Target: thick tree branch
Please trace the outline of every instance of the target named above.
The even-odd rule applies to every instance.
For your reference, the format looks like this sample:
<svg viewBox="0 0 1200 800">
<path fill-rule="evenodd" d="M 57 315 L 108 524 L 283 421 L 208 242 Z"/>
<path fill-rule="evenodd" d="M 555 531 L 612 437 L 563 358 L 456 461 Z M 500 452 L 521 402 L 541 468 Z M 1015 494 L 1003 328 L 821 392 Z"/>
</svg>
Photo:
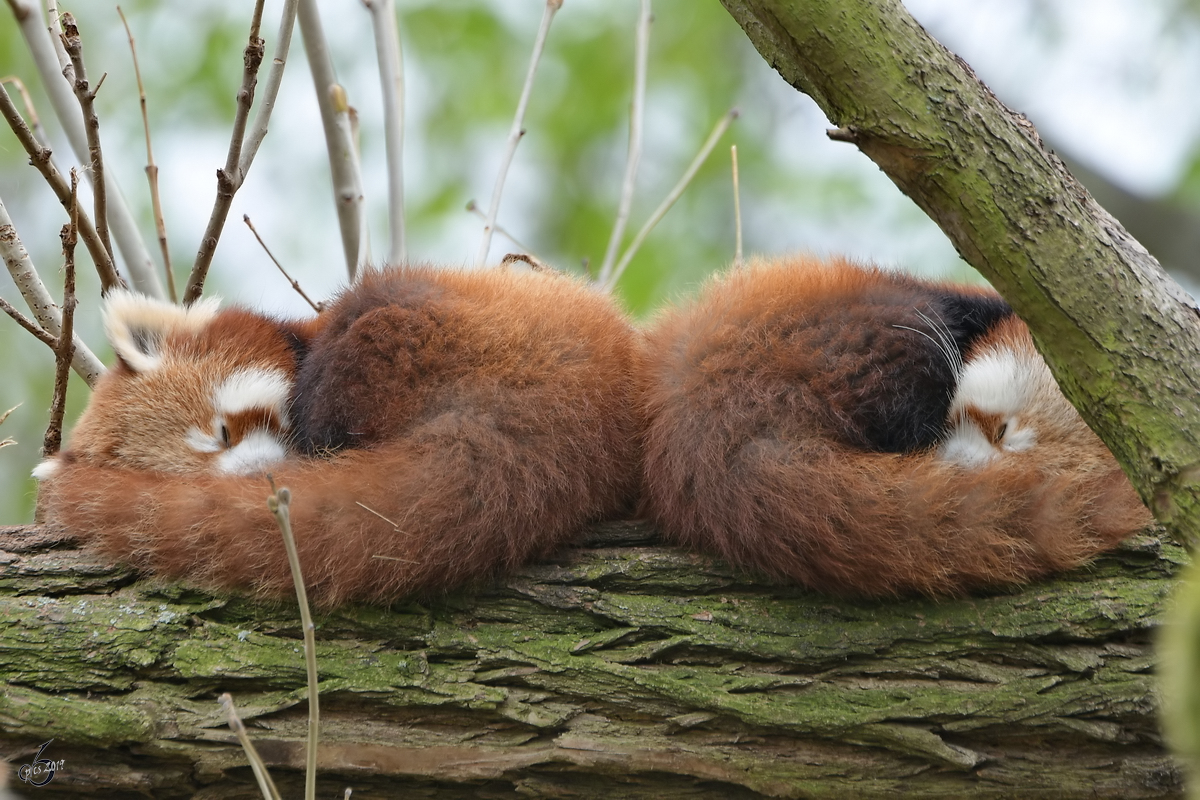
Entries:
<svg viewBox="0 0 1200 800">
<path fill-rule="evenodd" d="M 1026 321 L 1064 391 L 1115 454 L 1156 516 L 1184 541 L 1200 543 L 1200 320 L 1184 294 L 1146 251 L 1070 175 L 1057 158 L 1045 150 L 1031 123 L 1003 106 L 964 63 L 928 35 L 897 0 L 721 0 L 765 58 L 793 86 L 811 96 L 838 127 L 841 139 L 852 141 L 945 231 L 963 257 L 989 279 Z"/>
<path fill-rule="evenodd" d="M 482 594 L 381 608 L 351 607 L 318 616 L 315 648 L 322 678 L 318 797 L 340 797 L 346 785 L 366 797 L 652 799 L 965 797 L 1135 798 L 1179 796 L 1180 772 L 1158 737 L 1151 637 L 1183 556 L 1180 546 L 1142 536 L 1087 569 L 1013 592 L 959 601 L 847 601 L 745 580 L 718 563 L 651 544 L 645 527 L 616 523 L 593 532 L 594 546 L 561 553 L 553 563 L 533 565 Z M 53 545 L 54 531 L 31 528 L 0 535 L 0 666 L 9 684 L 0 695 L 0 753 L 15 765 L 50 737 L 67 766 L 55 787 L 105 799 L 138 795 L 170 798 L 252 796 L 256 781 L 214 698 L 230 691 L 284 797 L 300 797 L 307 740 L 306 678 L 296 608 L 135 578 L 126 570 Z"/>
</svg>

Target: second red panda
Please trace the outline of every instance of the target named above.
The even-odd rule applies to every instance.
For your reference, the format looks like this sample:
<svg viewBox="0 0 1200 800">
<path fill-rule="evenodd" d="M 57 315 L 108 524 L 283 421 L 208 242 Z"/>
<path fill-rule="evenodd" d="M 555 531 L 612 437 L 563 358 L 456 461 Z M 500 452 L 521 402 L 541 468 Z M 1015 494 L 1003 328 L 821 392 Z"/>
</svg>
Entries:
<svg viewBox="0 0 1200 800">
<path fill-rule="evenodd" d="M 47 521 L 64 526 L 102 552 L 156 573 L 279 595 L 290 593 L 291 579 L 276 523 L 266 507 L 268 471 L 292 492 L 292 519 L 308 589 L 324 606 L 351 600 L 381 601 L 468 585 L 513 568 L 565 542 L 589 520 L 615 515 L 630 507 L 637 484 L 640 424 L 636 403 L 640 340 L 608 299 L 575 280 L 551 274 L 503 270 L 472 272 L 406 267 L 369 274 L 315 319 L 293 323 L 204 303 L 185 310 L 126 295 L 109 300 L 106 325 L 119 361 L 98 385 L 64 452 L 40 465 L 39 510 Z"/>
<path fill-rule="evenodd" d="M 823 591 L 851 595 L 958 594 L 981 587 L 1016 583 L 1078 565 L 1148 524 L 1151 518 L 1109 452 L 1062 395 L 1019 318 L 992 291 L 934 283 L 850 264 L 799 260 L 754 264 L 711 282 L 696 301 L 666 313 L 648 334 L 644 509 L 671 542 L 717 553 L 738 566 Z"/>
</svg>

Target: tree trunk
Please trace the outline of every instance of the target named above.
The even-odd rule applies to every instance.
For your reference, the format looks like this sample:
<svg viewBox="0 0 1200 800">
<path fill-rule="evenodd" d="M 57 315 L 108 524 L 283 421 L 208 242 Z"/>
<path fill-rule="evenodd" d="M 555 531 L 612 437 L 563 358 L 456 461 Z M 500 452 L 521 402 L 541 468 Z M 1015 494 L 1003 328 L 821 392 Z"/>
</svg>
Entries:
<svg viewBox="0 0 1200 800">
<path fill-rule="evenodd" d="M 1152 511 L 1181 541 L 1200 542 L 1200 319 L 1185 294 L 1138 243 L 1070 175 L 1057 157 L 1045 150 L 1030 121 L 1005 108 L 962 61 L 929 36 L 897 0 L 721 0 L 763 56 L 790 84 L 812 97 L 839 129 L 830 136 L 854 143 L 942 228 L 964 259 L 988 278 L 1027 323 L 1062 389 L 1113 452 Z"/>
<path fill-rule="evenodd" d="M 714 562 L 658 546 L 646 527 L 627 522 L 597 528 L 589 543 L 478 594 L 383 609 L 356 606 L 324 615 L 317 624 L 322 720 L 320 797 L 419 797 L 735 798 L 923 796 L 1162 797 L 1180 793 L 1180 775 L 1157 734 L 1150 642 L 1183 550 L 1158 534 L 1144 535 L 1087 569 L 1010 593 L 953 601 L 854 602 L 753 582 Z M 306 720 L 305 675 L 296 609 L 135 577 L 126 568 L 98 562 L 42 528 L 0 531 L 0 667 L 9 684 L 0 700 L 0 752 L 16 769 L 52 738 L 42 757 L 65 762 L 48 786 L 26 790 L 29 797 L 255 797 L 251 770 L 218 708 L 218 694 L 230 691 L 285 796 L 300 796 Z"/>
</svg>

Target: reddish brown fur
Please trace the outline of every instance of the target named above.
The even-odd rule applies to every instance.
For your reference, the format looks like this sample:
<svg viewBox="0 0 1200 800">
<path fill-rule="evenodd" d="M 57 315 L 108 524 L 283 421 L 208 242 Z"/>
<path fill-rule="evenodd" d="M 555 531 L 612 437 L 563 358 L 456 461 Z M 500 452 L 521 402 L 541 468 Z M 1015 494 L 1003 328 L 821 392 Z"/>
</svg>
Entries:
<svg viewBox="0 0 1200 800">
<path fill-rule="evenodd" d="M 641 353 L 638 337 L 608 299 L 575 281 L 554 275 L 497 271 L 468 273 L 410 266 L 366 278 L 305 332 L 317 378 L 306 384 L 323 412 L 339 415 L 332 421 L 307 418 L 296 403 L 300 432 L 329 425 L 367 434 L 329 458 L 292 457 L 272 471 L 277 484 L 291 488 L 293 526 L 309 591 L 325 606 L 351 600 L 384 601 L 476 583 L 534 558 L 569 540 L 587 521 L 620 513 L 631 502 L 638 475 L 639 421 L 634 380 Z M 291 579 L 276 523 L 266 509 L 267 477 L 222 476 L 208 472 L 181 474 L 133 468 L 139 463 L 107 445 L 84 453 L 73 449 L 42 487 L 39 502 L 47 519 L 66 526 L 101 552 L 149 571 L 225 587 L 252 587 L 267 596 L 290 594 Z M 75 436 L 88 442 L 109 413 L 107 387 L 123 380 L 119 369 L 106 379 Z M 200 359 L 216 348 L 252 351 L 260 336 L 220 338 L 190 344 Z M 371 305 L 381 296 L 406 301 Z M 247 315 L 246 330 L 256 328 L 255 315 Z M 419 330 L 404 320 L 421 319 Z"/>
<path fill-rule="evenodd" d="M 856 407 L 903 393 L 888 371 L 911 361 L 921 338 L 906 338 L 893 315 L 905 310 L 916 282 L 835 261 L 828 265 L 804 261 L 753 265 L 711 283 L 696 302 L 663 315 L 648 335 L 649 370 L 644 507 L 670 541 L 718 554 L 738 566 L 823 591 L 844 595 L 959 594 L 978 588 L 1020 582 L 1080 564 L 1144 526 L 1151 519 L 1110 454 L 1071 409 L 1070 431 L 1050 430 L 1030 451 L 1008 454 L 973 470 L 940 460 L 931 446 L 914 452 L 884 452 L 864 445 Z M 1011 317 L 995 328 L 995 335 L 1032 349 L 1027 330 Z M 927 284 L 926 293 L 973 291 Z M 877 301 L 894 294 L 899 312 Z"/>
</svg>

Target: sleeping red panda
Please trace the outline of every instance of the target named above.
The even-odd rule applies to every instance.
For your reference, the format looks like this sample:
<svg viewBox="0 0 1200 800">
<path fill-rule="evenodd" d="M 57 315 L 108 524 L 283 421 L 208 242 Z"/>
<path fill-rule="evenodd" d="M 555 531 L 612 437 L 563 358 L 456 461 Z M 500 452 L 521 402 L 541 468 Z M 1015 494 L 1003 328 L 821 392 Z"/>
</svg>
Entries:
<svg viewBox="0 0 1200 800">
<path fill-rule="evenodd" d="M 998 295 L 983 289 L 930 282 L 839 261 L 797 260 L 755 263 L 712 281 L 695 302 L 665 313 L 648 333 L 643 508 L 669 541 L 718 554 L 739 567 L 826 592 L 844 595 L 961 594 L 975 588 L 1017 583 L 1080 564 L 1147 525 L 1151 518 L 1111 455 L 1063 397 L 1022 323 Z"/>
<path fill-rule="evenodd" d="M 291 579 L 277 525 L 267 509 L 268 473 L 292 491 L 291 516 L 309 594 L 326 606 L 352 600 L 384 602 L 476 583 L 538 556 L 569 539 L 588 521 L 629 510 L 639 477 L 637 386 L 641 341 L 610 300 L 579 282 L 556 274 L 502 270 L 467 272 L 411 266 L 367 274 L 320 315 L 306 322 L 282 322 L 239 309 L 221 311 L 207 301 L 185 310 L 120 293 L 106 301 L 106 327 L 119 361 L 99 383 L 64 452 L 39 465 L 39 512 L 102 552 L 154 573 L 279 596 L 291 593 Z"/>
</svg>

